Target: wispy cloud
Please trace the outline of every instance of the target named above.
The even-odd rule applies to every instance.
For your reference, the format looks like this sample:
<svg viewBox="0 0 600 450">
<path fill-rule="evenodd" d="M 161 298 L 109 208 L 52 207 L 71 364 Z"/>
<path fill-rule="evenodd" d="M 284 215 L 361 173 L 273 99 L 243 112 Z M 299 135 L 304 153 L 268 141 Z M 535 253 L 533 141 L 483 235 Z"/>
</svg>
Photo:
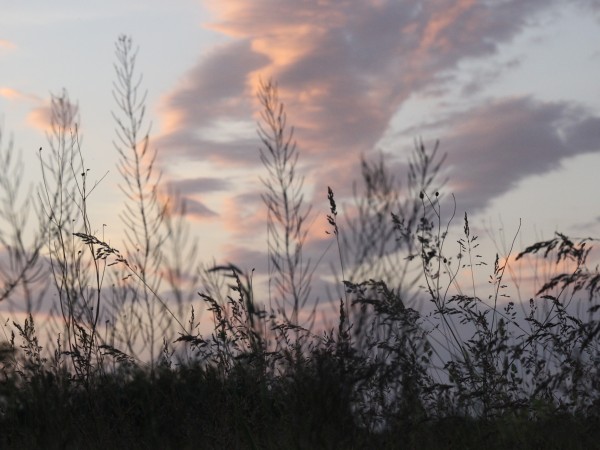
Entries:
<svg viewBox="0 0 600 450">
<path fill-rule="evenodd" d="M 451 186 L 463 208 L 470 212 L 474 212 L 484 207 L 492 199 L 505 193 L 525 177 L 542 174 L 558 168 L 564 159 L 591 152 L 600 152 L 600 118 L 581 107 L 565 102 L 550 103 L 537 101 L 529 97 L 523 97 L 491 101 L 469 111 L 454 114 L 450 117 L 435 124 L 446 131 L 443 149 L 448 153 L 448 163 L 451 169 Z"/>
<path fill-rule="evenodd" d="M 191 178 L 180 180 L 172 180 L 167 183 L 167 188 L 183 195 L 197 194 L 201 193 L 223 191 L 231 188 L 231 183 L 227 180 L 221 178 L 201 177 L 196 178 Z"/>
<path fill-rule="evenodd" d="M 208 140 L 203 131 L 219 122 L 256 120 L 256 101 L 254 97 L 260 78 L 272 77 L 280 83 L 280 94 L 286 106 L 304 154 L 327 163 L 372 150 L 387 128 L 392 117 L 410 95 L 440 81 L 461 59 L 493 54 L 500 43 L 508 40 L 523 29 L 535 12 L 548 6 L 549 2 L 536 0 L 483 3 L 470 0 L 455 1 L 443 0 L 426 3 L 388 1 L 366 2 L 308 2 L 284 3 L 272 0 L 250 2 L 234 0 L 226 3 L 211 3 L 217 21 L 210 27 L 230 36 L 233 41 L 216 49 L 189 72 L 185 81 L 164 101 L 165 131 L 161 140 L 176 155 L 188 158 L 207 158 L 230 164 L 258 164 L 258 160 L 244 157 L 247 152 L 256 152 L 256 139 L 243 139 L 226 143 Z"/>
<path fill-rule="evenodd" d="M 34 127 L 45 132 L 51 132 L 54 125 L 61 127 L 70 127 L 76 124 L 80 129 L 79 112 L 79 108 L 78 104 L 71 101 L 66 90 L 59 95 L 51 95 L 50 100 L 36 100 L 37 106 L 30 111 L 27 117 L 27 122 Z"/>
<path fill-rule="evenodd" d="M 185 212 L 192 218 L 200 219 L 211 218 L 218 216 L 216 212 L 207 207 L 204 203 L 193 199 L 189 197 L 185 197 Z"/>
<path fill-rule="evenodd" d="M 13 88 L 7 87 L 0 87 L 0 96 L 8 100 L 13 101 L 24 101 L 28 102 L 41 103 L 42 99 L 35 95 L 29 94 Z"/>
<path fill-rule="evenodd" d="M 231 183 L 226 180 L 221 178 L 200 177 L 188 178 L 179 180 L 170 180 L 165 183 L 165 193 L 171 197 L 174 196 L 183 200 L 185 209 L 185 214 L 190 218 L 200 220 L 217 218 L 219 214 L 207 206 L 204 202 L 199 200 L 198 196 L 225 191 L 231 188 Z M 182 213 L 177 208 L 171 213 Z"/>
<path fill-rule="evenodd" d="M 294 2 L 231 0 L 227 2 L 208 2 L 216 18 L 209 26 L 232 39 L 198 61 L 182 83 L 163 99 L 163 128 L 159 143 L 169 157 L 206 161 L 222 167 L 245 167 L 248 177 L 257 178 L 259 140 L 252 132 L 260 108 L 255 96 L 261 79 L 273 78 L 279 83 L 280 93 L 301 152 L 307 183 L 316 199 L 324 198 L 327 184 L 343 194 L 349 194 L 353 176 L 358 177 L 359 155 L 372 153 L 390 127 L 393 117 L 413 94 L 436 91 L 436 96 L 463 88 L 469 91 L 469 111 L 459 112 L 451 119 L 432 116 L 432 127 L 453 164 L 454 188 L 468 208 L 479 209 L 526 177 L 556 168 L 565 157 L 597 150 L 597 117 L 570 103 L 545 103 L 532 98 L 501 98 L 480 103 L 475 94 L 483 84 L 520 64 L 515 59 L 464 80 L 456 75 L 462 60 L 495 57 L 500 47 L 534 24 L 541 13 L 565 4 L 554 0 L 512 0 L 489 2 L 471 0 L 399 1 L 395 0 Z M 248 205 L 232 183 L 232 195 L 219 212 L 229 229 L 257 223 L 256 213 L 244 213 Z M 398 147 L 410 150 L 414 134 L 404 134 Z"/>
<path fill-rule="evenodd" d="M 16 44 L 11 41 L 3 39 L 0 39 L 0 51 L 4 50 L 4 51 L 17 49 L 16 48 Z"/>
<path fill-rule="evenodd" d="M 249 121 L 252 125 L 252 97 L 249 93 L 246 84 L 247 75 L 265 64 L 266 59 L 252 51 L 249 40 L 241 40 L 220 46 L 216 49 L 190 72 L 181 86 L 165 99 L 163 121 L 166 130 L 160 140 L 160 146 L 168 149 L 168 156 L 199 160 L 248 162 L 246 153 L 255 154 L 256 144 L 254 139 L 239 139 L 235 140 L 219 138 L 211 140 L 207 132 L 213 126 L 223 126 L 223 122 L 232 122 Z"/>
</svg>

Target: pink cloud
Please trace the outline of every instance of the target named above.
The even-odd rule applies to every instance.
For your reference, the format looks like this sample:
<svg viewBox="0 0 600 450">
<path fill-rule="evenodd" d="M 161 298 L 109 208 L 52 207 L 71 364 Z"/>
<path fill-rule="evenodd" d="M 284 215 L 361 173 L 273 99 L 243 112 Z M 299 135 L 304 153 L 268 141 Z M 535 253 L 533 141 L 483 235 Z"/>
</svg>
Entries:
<svg viewBox="0 0 600 450">
<path fill-rule="evenodd" d="M 266 214 L 258 196 L 243 195 L 241 188 L 262 175 L 258 150 L 260 142 L 255 135 L 223 131 L 225 137 L 217 139 L 205 130 L 224 128 L 222 124 L 257 123 L 260 108 L 255 94 L 260 80 L 275 79 L 301 154 L 298 170 L 305 175 L 306 201 L 315 205 L 315 215 L 327 214 L 326 188 L 331 185 L 340 204 L 352 197 L 352 181 L 360 179 L 359 155 L 371 156 L 389 127 L 394 116 L 413 94 L 436 91 L 440 95 L 459 82 L 455 72 L 463 60 L 495 56 L 500 45 L 510 41 L 534 21 L 537 14 L 560 4 L 553 0 L 511 0 L 487 3 L 473 0 L 391 1 L 318 1 L 281 2 L 276 0 L 210 2 L 215 19 L 209 26 L 232 39 L 200 60 L 163 101 L 162 110 L 165 126 L 157 140 L 167 163 L 170 158 L 205 161 L 217 168 L 243 168 L 246 175 L 228 182 L 229 198 L 221 203 L 217 213 L 225 229 L 234 236 L 255 236 L 264 232 Z M 543 103 L 531 98 L 501 99 L 468 106 L 472 109 L 458 113 L 452 119 L 432 116 L 430 125 L 405 130 L 398 141 L 397 155 L 388 155 L 388 169 L 403 177 L 404 165 L 393 157 L 410 153 L 414 137 L 429 131 L 429 141 L 441 138 L 441 152 L 448 152 L 452 179 L 449 189 L 454 189 L 465 208 L 478 210 L 528 176 L 549 171 L 572 154 L 595 151 L 597 117 L 569 103 Z M 319 221 L 306 247 L 315 256 L 323 245 Z M 496 77 L 495 73 L 485 73 L 467 81 L 469 92 Z M 205 180 L 198 179 L 198 189 L 204 189 Z M 192 179 L 185 188 L 194 192 Z"/>
<path fill-rule="evenodd" d="M 4 39 L 0 39 L 0 50 L 12 50 L 16 49 L 16 44 L 15 44 L 12 42 Z"/>
<path fill-rule="evenodd" d="M 27 117 L 27 122 L 34 127 L 44 132 L 51 133 L 54 125 L 61 127 L 71 127 L 75 125 L 79 125 L 78 120 L 78 113 L 79 109 L 78 105 L 70 101 L 68 95 L 65 91 L 61 96 L 53 96 L 49 101 L 45 102 L 31 110 Z M 55 115 L 52 114 L 55 110 Z"/>
<path fill-rule="evenodd" d="M 8 100 L 13 101 L 23 101 L 34 102 L 38 103 L 42 101 L 40 97 L 30 94 L 25 93 L 19 90 L 8 87 L 0 87 L 0 96 Z"/>
<path fill-rule="evenodd" d="M 515 1 L 483 4 L 469 0 L 460 1 L 440 0 L 423 5 L 410 2 L 385 1 L 373 2 L 307 2 L 285 3 L 269 0 L 250 2 L 234 0 L 211 5 L 216 17 L 211 27 L 233 38 L 231 42 L 217 48 L 191 70 L 183 83 L 164 99 L 163 110 L 166 126 L 160 140 L 173 156 L 210 160 L 227 165 L 259 163 L 258 158 L 251 159 L 257 148 L 256 138 L 225 143 L 213 142 L 197 132 L 225 119 L 256 121 L 259 107 L 255 98 L 260 79 L 272 77 L 279 82 L 281 98 L 289 114 L 289 122 L 295 126 L 297 139 L 305 159 L 314 158 L 322 166 L 357 158 L 359 154 L 371 151 L 388 127 L 391 119 L 403 102 L 413 93 L 439 83 L 442 74 L 455 67 L 463 58 L 494 54 L 498 44 L 511 38 L 525 26 L 528 18 L 550 4 L 539 0 Z"/>
</svg>

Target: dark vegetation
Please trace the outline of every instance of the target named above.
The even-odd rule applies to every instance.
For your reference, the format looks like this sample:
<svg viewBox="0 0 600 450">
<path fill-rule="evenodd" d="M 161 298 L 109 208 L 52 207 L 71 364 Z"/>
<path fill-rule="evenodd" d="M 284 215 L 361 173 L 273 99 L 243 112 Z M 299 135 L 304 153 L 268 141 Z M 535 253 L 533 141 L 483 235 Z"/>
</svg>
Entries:
<svg viewBox="0 0 600 450">
<path fill-rule="evenodd" d="M 27 195 L 19 196 L 22 165 L 12 159 L 12 144 L 0 148 L 0 238 L 5 252 L 1 262 L 2 302 L 28 314 L 26 320 L 6 320 L 0 355 L 0 448 L 570 448 L 598 448 L 600 440 L 600 323 L 598 319 L 600 274 L 588 265 L 590 239 L 573 240 L 563 235 L 527 247 L 516 259 L 546 261 L 558 268 L 537 291 L 523 301 L 510 299 L 509 272 L 514 243 L 485 266 L 465 213 L 459 243 L 448 241 L 455 212 L 443 216 L 442 199 L 452 210 L 453 200 L 444 194 L 440 174 L 444 158 L 418 141 L 403 186 L 387 172 L 384 161 L 362 161 L 363 184 L 358 184 L 347 220 L 341 221 L 333 190 L 323 194 L 324 203 L 313 208 L 326 214 L 341 288 L 336 298 L 336 325 L 323 329 L 316 326 L 319 310 L 311 284 L 319 263 L 302 256 L 313 211 L 304 203 L 298 152 L 274 83 L 264 82 L 258 95 L 263 110 L 259 130 L 268 234 L 269 270 L 265 299 L 253 285 L 253 273 L 244 273 L 233 264 L 204 266 L 197 259 L 200 252 L 186 225 L 183 202 L 162 194 L 145 118 L 144 95 L 135 71 L 135 52 L 129 39 L 122 36 L 116 44 L 115 118 L 122 189 L 128 198 L 121 217 L 127 234 L 122 246 L 113 246 L 89 219 L 90 195 L 102 186 L 91 180 L 78 142 L 77 115 L 65 91 L 52 99 L 53 122 L 47 148 L 39 152 L 44 183 Z M 482 295 L 475 279 L 481 269 L 489 270 L 488 290 Z M 200 334 L 200 324 L 212 320 L 212 332 Z M 461 287 L 464 272 L 472 284 Z"/>
</svg>

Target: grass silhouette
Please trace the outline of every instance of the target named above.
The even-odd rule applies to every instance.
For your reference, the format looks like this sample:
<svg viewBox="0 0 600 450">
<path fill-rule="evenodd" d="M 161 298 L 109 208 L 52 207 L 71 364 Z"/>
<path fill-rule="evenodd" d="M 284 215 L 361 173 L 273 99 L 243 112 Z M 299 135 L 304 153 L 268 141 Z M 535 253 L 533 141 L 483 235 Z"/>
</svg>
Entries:
<svg viewBox="0 0 600 450">
<path fill-rule="evenodd" d="M 564 235 L 526 247 L 515 259 L 542 258 L 569 268 L 549 278 L 525 306 L 506 298 L 506 269 L 512 253 L 490 259 L 489 296 L 479 295 L 475 267 L 486 263 L 477 252 L 478 242 L 465 212 L 457 253 L 447 240 L 455 214 L 442 215 L 443 183 L 438 180 L 444 157 L 417 142 L 407 176 L 407 185 L 402 192 L 381 162 L 361 161 L 365 192 L 356 192 L 356 214 L 342 223 L 333 190 L 323 193 L 329 204 L 328 231 L 335 240 L 342 275 L 337 324 L 329 329 L 315 329 L 310 285 L 316 264 L 302 258 L 310 207 L 304 204 L 295 168 L 299 157 L 274 82 L 263 83 L 259 94 L 264 114 L 260 132 L 269 236 L 268 246 L 275 307 L 256 297 L 251 276 L 230 263 L 197 271 L 193 257 L 187 266 L 175 257 L 186 244 L 186 229 L 171 211 L 182 206 L 162 194 L 144 119 L 144 100 L 135 71 L 135 53 L 130 38 L 120 37 L 116 46 L 117 145 L 127 202 L 122 217 L 128 234 L 121 250 L 95 234 L 88 213 L 88 198 L 99 184 L 91 184 L 79 144 L 75 110 L 66 93 L 52 98 L 53 119 L 49 154 L 40 153 L 43 181 L 36 195 L 25 196 L 23 205 L 36 205 L 38 223 L 28 244 L 21 233 L 28 216 L 19 213 L 18 180 L 11 179 L 11 145 L 0 151 L 3 229 L 0 237 L 11 264 L 2 265 L 2 301 L 24 302 L 28 314 L 24 322 L 11 321 L 0 351 L 0 448 L 595 448 L 600 438 L 600 335 L 599 309 L 600 273 L 588 265 L 591 239 L 573 240 Z M 192 273 L 190 292 L 199 294 L 214 325 L 211 333 L 199 333 L 199 321 L 180 280 Z M 47 325 L 48 339 L 41 339 L 36 325 L 40 305 L 47 290 L 58 293 Z M 459 273 L 468 272 L 469 288 L 459 287 Z M 308 308 L 313 313 L 306 323 L 300 322 L 299 311 Z"/>
</svg>

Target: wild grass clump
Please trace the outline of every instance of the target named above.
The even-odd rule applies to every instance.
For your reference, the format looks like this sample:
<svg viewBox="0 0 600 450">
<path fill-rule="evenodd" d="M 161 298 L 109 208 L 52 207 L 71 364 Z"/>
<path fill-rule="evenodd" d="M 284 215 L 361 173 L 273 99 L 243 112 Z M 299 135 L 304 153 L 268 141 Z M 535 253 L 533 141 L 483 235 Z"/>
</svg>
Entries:
<svg viewBox="0 0 600 450">
<path fill-rule="evenodd" d="M 304 255 L 313 209 L 303 201 L 299 157 L 275 83 L 262 83 L 259 99 L 263 112 L 259 133 L 265 170 L 269 270 L 266 294 L 254 286 L 255 276 L 229 263 L 196 268 L 196 242 L 190 242 L 182 203 L 160 191 L 160 179 L 145 122 L 145 108 L 131 40 L 122 36 L 116 43 L 116 143 L 126 202 L 122 216 L 126 238 L 121 246 L 96 231 L 89 217 L 90 197 L 98 186 L 85 162 L 76 125 L 76 110 L 65 92 L 52 98 L 52 132 L 48 136 L 50 151 L 39 154 L 43 180 L 35 196 L 18 200 L 18 182 L 8 180 L 10 172 L 0 172 L 0 215 L 4 225 L 0 237 L 8 263 L 0 259 L 1 301 L 21 308 L 27 315 L 3 320 L 4 341 L 0 347 L 0 448 L 593 448 L 600 437 L 600 273 L 589 265 L 592 239 L 570 239 L 564 233 L 516 252 L 516 236 L 506 253 L 486 261 L 465 212 L 456 242 L 455 201 L 444 193 L 440 172 L 445 158 L 418 141 L 408 166 L 405 186 L 389 174 L 384 163 L 362 160 L 363 190 L 356 184 L 354 204 L 345 207 L 346 222 L 331 187 L 323 196 L 329 202 L 327 218 L 341 278 L 339 295 L 331 298 L 337 312 L 333 326 L 316 327 L 318 304 L 311 285 L 319 263 Z M 508 274 L 514 261 L 545 261 L 560 269 L 523 303 L 512 300 Z M 16 213 L 21 205 L 34 205 L 38 215 L 30 244 L 20 231 L 28 216 Z M 487 270 L 488 291 L 481 295 L 480 273 Z M 12 165 L 10 147 L 0 151 L 0 160 Z"/>
</svg>

